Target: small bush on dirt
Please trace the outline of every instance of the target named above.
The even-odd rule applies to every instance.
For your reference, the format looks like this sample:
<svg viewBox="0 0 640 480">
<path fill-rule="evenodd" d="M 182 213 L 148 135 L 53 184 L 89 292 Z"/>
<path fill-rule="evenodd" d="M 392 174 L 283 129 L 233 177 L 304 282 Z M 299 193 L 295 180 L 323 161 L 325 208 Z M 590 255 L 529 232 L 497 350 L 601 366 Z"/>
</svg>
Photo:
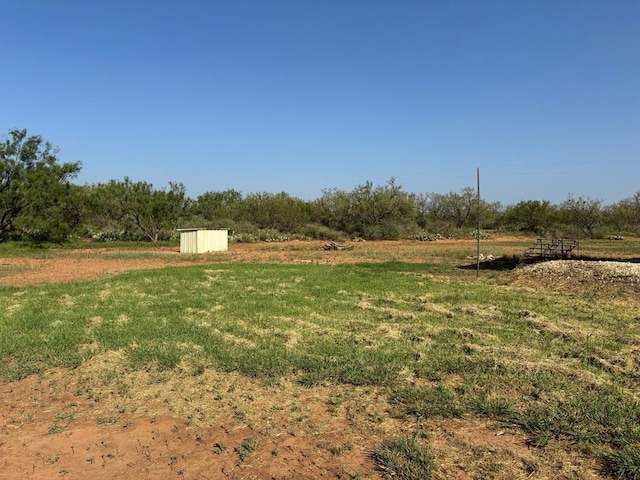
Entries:
<svg viewBox="0 0 640 480">
<path fill-rule="evenodd" d="M 245 462 L 251 454 L 257 450 L 258 446 L 258 440 L 254 437 L 249 437 L 242 442 L 239 446 L 234 449 L 239 456 L 241 461 Z"/>
<path fill-rule="evenodd" d="M 48 430 L 48 434 L 52 435 L 53 434 L 62 433 L 65 429 L 65 427 L 56 422 L 53 422 L 49 428 Z"/>
</svg>

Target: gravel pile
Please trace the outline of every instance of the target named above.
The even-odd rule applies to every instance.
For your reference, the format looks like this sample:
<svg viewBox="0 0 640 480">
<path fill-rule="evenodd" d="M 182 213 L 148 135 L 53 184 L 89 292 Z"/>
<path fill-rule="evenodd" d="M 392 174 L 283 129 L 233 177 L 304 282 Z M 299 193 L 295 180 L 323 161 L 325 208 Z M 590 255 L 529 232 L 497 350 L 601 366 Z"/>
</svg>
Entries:
<svg viewBox="0 0 640 480">
<path fill-rule="evenodd" d="M 579 275 L 587 277 L 601 276 L 612 277 L 640 277 L 640 264 L 627 262 L 605 261 L 564 260 L 563 260 L 557 260 L 529 265 L 522 270 L 533 276 L 540 275 L 546 276 L 550 273 L 562 275 L 566 274 L 571 275 Z"/>
<path fill-rule="evenodd" d="M 566 289 L 577 288 L 581 290 L 603 291 L 609 293 L 640 293 L 640 264 L 627 262 L 605 261 L 557 260 L 538 263 L 521 268 L 516 273 L 518 280 L 543 286 Z"/>
</svg>

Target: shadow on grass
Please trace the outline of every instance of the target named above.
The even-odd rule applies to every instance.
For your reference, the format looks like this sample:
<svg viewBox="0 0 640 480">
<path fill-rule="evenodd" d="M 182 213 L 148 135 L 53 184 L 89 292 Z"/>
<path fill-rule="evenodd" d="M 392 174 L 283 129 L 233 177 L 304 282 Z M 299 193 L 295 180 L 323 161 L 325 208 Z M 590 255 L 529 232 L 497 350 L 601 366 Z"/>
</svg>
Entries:
<svg viewBox="0 0 640 480">
<path fill-rule="evenodd" d="M 538 258 L 527 258 L 517 255 L 512 255 L 510 256 L 505 256 L 488 260 L 481 261 L 479 265 L 480 270 L 494 270 L 498 271 L 513 270 L 520 266 L 536 263 L 545 260 Z M 471 264 L 462 265 L 457 268 L 464 270 L 476 270 L 478 266 L 474 258 Z"/>
<path fill-rule="evenodd" d="M 481 270 L 493 270 L 498 271 L 513 270 L 518 267 L 554 260 L 604 261 L 611 261 L 631 263 L 640 263 L 640 257 L 629 258 L 615 257 L 590 256 L 586 255 L 563 258 L 525 257 L 521 255 L 511 255 L 488 260 L 481 261 L 479 266 Z M 474 259 L 473 263 L 459 266 L 458 268 L 465 270 L 477 270 L 477 264 Z"/>
</svg>

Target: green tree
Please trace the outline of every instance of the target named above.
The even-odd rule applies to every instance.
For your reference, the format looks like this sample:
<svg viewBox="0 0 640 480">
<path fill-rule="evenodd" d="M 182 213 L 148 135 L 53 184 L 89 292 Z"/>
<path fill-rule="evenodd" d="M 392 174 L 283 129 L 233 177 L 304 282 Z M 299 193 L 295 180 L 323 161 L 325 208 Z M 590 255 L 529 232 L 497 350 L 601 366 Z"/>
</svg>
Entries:
<svg viewBox="0 0 640 480">
<path fill-rule="evenodd" d="M 64 212 L 71 208 L 71 188 L 70 180 L 75 177 L 81 168 L 81 163 L 58 163 L 58 150 L 38 135 L 27 136 L 27 129 L 9 131 L 9 137 L 0 141 L 0 242 L 13 233 L 41 240 L 63 240 L 71 229 L 71 225 L 66 223 Z"/>
<path fill-rule="evenodd" d="M 582 197 L 574 198 L 573 195 L 569 195 L 568 199 L 561 205 L 561 209 L 565 216 L 566 220 L 571 223 L 583 234 L 590 238 L 594 238 L 596 233 L 597 226 L 601 223 L 602 217 L 602 202 L 588 197 Z"/>
<path fill-rule="evenodd" d="M 254 193 L 247 195 L 241 204 L 241 209 L 240 218 L 245 221 L 253 223 L 262 229 L 276 229 L 282 232 L 293 232 L 309 221 L 310 216 L 308 203 L 285 192 L 275 194 L 262 192 L 263 193 Z"/>
<path fill-rule="evenodd" d="M 108 238 L 112 233 L 115 238 L 130 238 L 141 236 L 153 242 L 160 240 L 168 231 L 176 228 L 189 217 L 190 201 L 186 195 L 184 184 L 171 182 L 168 189 L 154 189 L 153 184 L 143 181 L 133 182 L 126 176 L 123 181 L 112 180 L 105 184 L 92 185 L 89 203 L 94 227 L 103 231 Z"/>
<path fill-rule="evenodd" d="M 620 235 L 628 231 L 631 227 L 633 223 L 633 212 L 623 201 L 615 204 L 606 206 L 604 207 L 602 212 L 603 222 L 613 232 Z"/>
<path fill-rule="evenodd" d="M 374 186 L 372 182 L 368 181 L 355 187 L 351 192 L 336 189 L 324 190 L 321 198 L 314 203 L 313 208 L 314 213 L 313 217 L 314 221 L 321 223 L 330 228 L 369 239 L 396 239 L 401 237 L 403 231 L 416 227 L 416 212 L 412 197 L 403 190 L 401 185 L 397 184 L 394 178 L 390 178 L 385 185 Z"/>
<path fill-rule="evenodd" d="M 523 232 L 531 232 L 542 236 L 548 234 L 552 229 L 557 220 L 557 209 L 547 200 L 540 201 L 536 200 L 522 200 L 518 204 L 508 207 L 503 218 L 503 223 L 507 228 Z"/>
<path fill-rule="evenodd" d="M 345 191 L 333 188 L 334 189 L 324 189 L 320 198 L 313 201 L 310 206 L 312 221 L 334 230 L 344 232 L 349 234 L 353 233 L 348 225 L 347 219 L 344 215 L 349 210 L 349 193 Z"/>
<path fill-rule="evenodd" d="M 186 196 L 185 186 L 181 183 L 169 182 L 169 189 L 154 189 L 151 183 L 143 182 L 132 182 L 127 178 L 125 178 L 126 193 L 124 198 L 126 213 L 138 230 L 142 232 L 146 238 L 156 243 L 162 234 L 168 230 L 177 228 L 180 222 L 188 217 L 189 200 Z"/>
<path fill-rule="evenodd" d="M 630 229 L 637 234 L 640 234 L 640 189 L 633 196 L 623 200 L 623 201 L 627 208 L 632 212 Z"/>
<path fill-rule="evenodd" d="M 626 198 L 615 204 L 607 206 L 603 208 L 603 222 L 617 234 L 621 234 L 626 232 L 635 233 L 640 232 L 640 190 L 631 197 Z"/>
<path fill-rule="evenodd" d="M 423 229 L 427 227 L 429 223 L 430 205 L 430 195 L 425 193 L 418 194 L 410 194 L 410 197 L 416 217 L 416 221 L 419 227 Z"/>
<path fill-rule="evenodd" d="M 446 194 L 430 194 L 428 210 L 429 209 L 431 217 L 438 220 L 452 223 L 456 228 L 469 227 L 475 225 L 477 209 L 477 195 L 476 190 L 471 187 L 465 187 L 459 193 L 455 192 L 450 192 Z"/>
<path fill-rule="evenodd" d="M 242 193 L 234 189 L 229 189 L 222 191 L 213 191 L 207 192 L 197 197 L 194 207 L 194 213 L 203 219 L 209 221 L 219 221 L 229 219 L 233 220 L 237 218 L 239 207 L 243 199 Z"/>
<path fill-rule="evenodd" d="M 487 202 L 481 199 L 480 204 L 480 228 L 491 229 L 498 227 L 504 215 L 505 210 L 501 202 Z"/>
</svg>

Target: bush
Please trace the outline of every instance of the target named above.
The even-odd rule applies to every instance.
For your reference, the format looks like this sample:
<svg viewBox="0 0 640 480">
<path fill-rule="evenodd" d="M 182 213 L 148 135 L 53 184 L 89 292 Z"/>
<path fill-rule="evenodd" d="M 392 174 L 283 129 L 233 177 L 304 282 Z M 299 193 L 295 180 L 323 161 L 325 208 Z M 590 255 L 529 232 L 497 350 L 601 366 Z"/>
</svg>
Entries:
<svg viewBox="0 0 640 480">
<path fill-rule="evenodd" d="M 364 238 L 370 240 L 397 240 L 401 238 L 401 229 L 398 223 L 390 221 L 386 221 L 376 225 L 365 226 L 362 233 Z"/>
<path fill-rule="evenodd" d="M 480 239 L 483 240 L 489 239 L 493 237 L 492 236 L 490 233 L 481 230 L 479 233 L 480 233 Z M 472 230 L 470 234 L 471 238 L 478 238 L 478 234 L 477 230 Z"/>
<path fill-rule="evenodd" d="M 287 241 L 293 239 L 288 235 L 284 234 L 274 229 L 261 229 L 255 232 L 237 232 L 230 234 L 229 239 L 230 241 L 238 243 L 276 242 Z"/>
<path fill-rule="evenodd" d="M 88 230 L 89 238 L 93 240 L 105 242 L 118 241 L 130 240 L 131 239 L 123 228 L 119 230 L 96 231 Z"/>
<path fill-rule="evenodd" d="M 439 233 L 433 234 L 428 232 L 424 230 L 423 230 L 412 235 L 408 238 L 412 240 L 425 241 L 435 241 L 439 240 L 443 238 L 442 235 L 438 234 Z"/>
<path fill-rule="evenodd" d="M 304 237 L 311 239 L 323 240 L 342 241 L 345 237 L 343 233 L 318 223 L 307 223 L 297 229 L 295 233 Z"/>
</svg>

